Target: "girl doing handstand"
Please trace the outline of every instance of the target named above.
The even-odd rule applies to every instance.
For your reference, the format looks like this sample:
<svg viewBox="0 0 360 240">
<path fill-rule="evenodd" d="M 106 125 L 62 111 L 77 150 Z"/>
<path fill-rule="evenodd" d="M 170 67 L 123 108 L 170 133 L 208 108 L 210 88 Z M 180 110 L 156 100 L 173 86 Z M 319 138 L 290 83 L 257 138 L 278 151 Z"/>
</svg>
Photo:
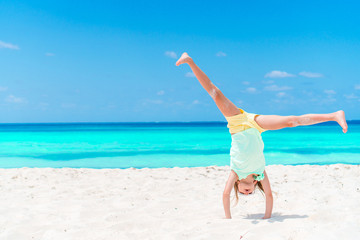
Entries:
<svg viewBox="0 0 360 240">
<path fill-rule="evenodd" d="M 223 94 L 209 79 L 195 63 L 187 53 L 183 53 L 179 60 L 175 64 L 178 66 L 185 63 L 189 65 L 194 74 L 202 86 L 209 94 L 215 102 L 217 106 L 228 122 L 228 126 L 232 140 L 230 152 L 230 173 L 223 192 L 223 204 L 226 218 L 231 218 L 230 205 L 230 194 L 233 188 L 237 197 L 239 192 L 246 195 L 251 194 L 257 185 L 264 193 L 266 198 L 266 204 L 265 213 L 262 219 L 266 219 L 271 217 L 273 205 L 273 197 L 268 176 L 265 170 L 265 161 L 263 153 L 264 144 L 261 137 L 261 133 L 267 130 L 276 130 L 284 128 L 315 124 L 330 121 L 336 121 L 342 128 L 345 134 L 347 130 L 347 125 L 344 113 L 342 110 L 333 113 L 323 114 L 308 114 L 297 116 L 262 115 L 249 113 L 237 107 L 227 98 Z"/>
</svg>

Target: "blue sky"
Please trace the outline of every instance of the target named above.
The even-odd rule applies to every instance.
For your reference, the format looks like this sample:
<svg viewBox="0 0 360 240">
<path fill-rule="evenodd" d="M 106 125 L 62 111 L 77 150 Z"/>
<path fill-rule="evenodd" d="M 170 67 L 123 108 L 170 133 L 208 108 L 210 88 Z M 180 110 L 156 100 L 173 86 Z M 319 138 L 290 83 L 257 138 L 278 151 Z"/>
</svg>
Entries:
<svg viewBox="0 0 360 240">
<path fill-rule="evenodd" d="M 210 78 L 234 104 L 250 112 L 265 114 L 294 115 L 309 113 L 324 113 L 344 109 L 347 119 L 360 119 L 360 70 L 359 66 L 360 46 L 360 16 L 358 12 L 360 6 L 355 0 L 339 3 L 335 1 L 243 1 L 113 1 L 17 1 L 0 1 L 0 98 L 1 122 L 117 122 L 140 121 L 221 121 L 225 120 L 210 98 L 190 72 L 189 66 L 174 66 L 176 59 L 186 50 Z"/>
</svg>

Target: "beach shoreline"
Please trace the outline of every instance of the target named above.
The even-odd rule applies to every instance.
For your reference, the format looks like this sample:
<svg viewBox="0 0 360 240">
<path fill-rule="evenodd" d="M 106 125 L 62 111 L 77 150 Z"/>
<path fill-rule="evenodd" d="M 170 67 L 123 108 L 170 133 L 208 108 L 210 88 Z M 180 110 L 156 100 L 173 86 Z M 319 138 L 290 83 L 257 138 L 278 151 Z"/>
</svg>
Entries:
<svg viewBox="0 0 360 240">
<path fill-rule="evenodd" d="M 232 200 L 231 208 L 233 220 L 223 219 L 222 194 L 229 172 L 229 166 L 219 166 L 183 168 L 101 169 L 79 168 L 26 168 L 0 169 L 0 239 L 221 239 L 252 239 L 336 239 L 339 235 L 344 239 L 356 239 L 360 232 L 360 210 L 358 203 L 360 196 L 360 165 L 332 164 L 334 165 L 300 165 L 296 166 L 272 165 L 266 167 L 274 194 L 274 206 L 272 219 L 262 221 L 266 201 L 258 189 L 253 196 L 241 196 L 238 205 Z"/>
</svg>

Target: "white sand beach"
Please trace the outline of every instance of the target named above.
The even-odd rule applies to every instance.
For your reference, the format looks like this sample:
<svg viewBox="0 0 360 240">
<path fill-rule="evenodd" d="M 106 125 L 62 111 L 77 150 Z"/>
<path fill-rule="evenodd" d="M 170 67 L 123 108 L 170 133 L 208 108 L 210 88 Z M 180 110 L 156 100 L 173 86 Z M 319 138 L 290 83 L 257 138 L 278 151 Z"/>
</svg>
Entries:
<svg viewBox="0 0 360 240">
<path fill-rule="evenodd" d="M 0 239 L 12 240 L 33 239 L 49 240 L 78 239 L 233 239 L 275 239 L 317 239 L 360 239 L 360 165 L 336 165 L 326 166 L 290 166 L 274 165 L 266 167 L 274 194 L 274 206 L 272 219 L 261 220 L 265 206 L 264 198 L 258 190 L 253 196 L 241 196 L 238 205 L 231 208 L 233 219 L 223 219 L 222 193 L 228 176 L 229 167 L 211 167 L 156 169 L 78 169 L 64 168 L 60 169 L 42 168 L 0 169 Z"/>
</svg>

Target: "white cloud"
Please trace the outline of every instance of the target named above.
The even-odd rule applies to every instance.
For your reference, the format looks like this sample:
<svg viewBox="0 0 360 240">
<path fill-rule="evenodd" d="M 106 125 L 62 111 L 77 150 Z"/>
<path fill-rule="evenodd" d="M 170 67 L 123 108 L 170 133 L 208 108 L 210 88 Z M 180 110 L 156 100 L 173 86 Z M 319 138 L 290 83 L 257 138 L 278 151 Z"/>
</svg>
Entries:
<svg viewBox="0 0 360 240">
<path fill-rule="evenodd" d="M 5 91 L 9 88 L 0 86 L 0 92 Z"/>
<path fill-rule="evenodd" d="M 217 54 L 216 52 L 216 56 L 219 57 L 223 57 L 227 56 L 227 54 L 221 51 L 220 50 Z"/>
<path fill-rule="evenodd" d="M 356 99 L 359 97 L 357 96 L 353 93 L 347 95 L 345 94 L 344 96 L 345 98 L 350 100 L 351 99 Z"/>
<path fill-rule="evenodd" d="M 249 93 L 255 93 L 257 91 L 256 88 L 252 87 L 248 87 L 247 89 L 246 87 L 246 91 Z"/>
<path fill-rule="evenodd" d="M 187 72 L 185 75 L 185 77 L 189 77 L 194 78 L 195 76 L 196 75 L 192 72 Z"/>
<path fill-rule="evenodd" d="M 164 95 L 165 93 L 165 91 L 161 90 L 157 92 L 157 95 Z"/>
<path fill-rule="evenodd" d="M 282 71 L 281 71 L 276 70 L 272 71 L 266 74 L 265 77 L 266 78 L 280 78 L 291 77 L 295 77 L 295 75 Z"/>
<path fill-rule="evenodd" d="M 314 93 L 312 91 L 304 90 L 303 89 L 302 94 L 305 94 L 310 97 L 314 96 Z"/>
<path fill-rule="evenodd" d="M 251 83 L 247 81 L 243 81 L 242 84 L 247 85 L 249 85 Z"/>
<path fill-rule="evenodd" d="M 325 89 L 324 92 L 326 95 L 326 97 L 322 97 L 318 102 L 320 105 L 325 104 L 330 104 L 337 101 L 335 97 L 336 93 L 337 92 L 331 89 Z"/>
<path fill-rule="evenodd" d="M 5 100 L 6 102 L 13 103 L 26 103 L 26 100 L 23 98 L 17 97 L 13 95 L 8 95 Z"/>
<path fill-rule="evenodd" d="M 183 106 L 184 104 L 184 102 L 182 101 L 177 101 L 173 103 L 174 105 Z"/>
<path fill-rule="evenodd" d="M 200 104 L 199 100 L 195 100 L 191 103 L 194 104 Z"/>
<path fill-rule="evenodd" d="M 275 95 L 280 98 L 285 96 L 287 94 L 284 92 L 280 92 Z"/>
<path fill-rule="evenodd" d="M 308 72 L 302 71 L 304 72 L 300 72 L 299 75 L 309 78 L 318 78 L 323 77 L 323 74 L 319 73 Z"/>
<path fill-rule="evenodd" d="M 50 56 L 48 57 L 55 56 L 55 54 L 53 53 L 48 52 L 44 54 L 46 55 L 44 56 Z"/>
<path fill-rule="evenodd" d="M 293 87 L 285 86 L 279 86 L 275 85 L 272 85 L 264 87 L 264 90 L 267 91 L 282 91 L 291 90 L 292 88 Z"/>
<path fill-rule="evenodd" d="M 273 84 L 275 82 L 272 80 L 269 80 L 265 81 L 261 81 L 265 84 Z"/>
<path fill-rule="evenodd" d="M 0 41 L 0 48 L 4 48 L 16 50 L 17 50 L 21 49 L 16 45 L 10 43 L 6 43 L 2 41 Z"/>
<path fill-rule="evenodd" d="M 356 90 L 360 90 L 360 84 L 358 84 L 354 86 L 355 91 Z"/>
<path fill-rule="evenodd" d="M 335 94 L 337 93 L 333 90 L 324 90 L 324 94 L 325 93 L 330 95 Z"/>
<path fill-rule="evenodd" d="M 167 51 L 163 54 L 165 54 L 165 56 L 172 58 L 177 59 L 177 54 L 173 51 Z"/>
</svg>

